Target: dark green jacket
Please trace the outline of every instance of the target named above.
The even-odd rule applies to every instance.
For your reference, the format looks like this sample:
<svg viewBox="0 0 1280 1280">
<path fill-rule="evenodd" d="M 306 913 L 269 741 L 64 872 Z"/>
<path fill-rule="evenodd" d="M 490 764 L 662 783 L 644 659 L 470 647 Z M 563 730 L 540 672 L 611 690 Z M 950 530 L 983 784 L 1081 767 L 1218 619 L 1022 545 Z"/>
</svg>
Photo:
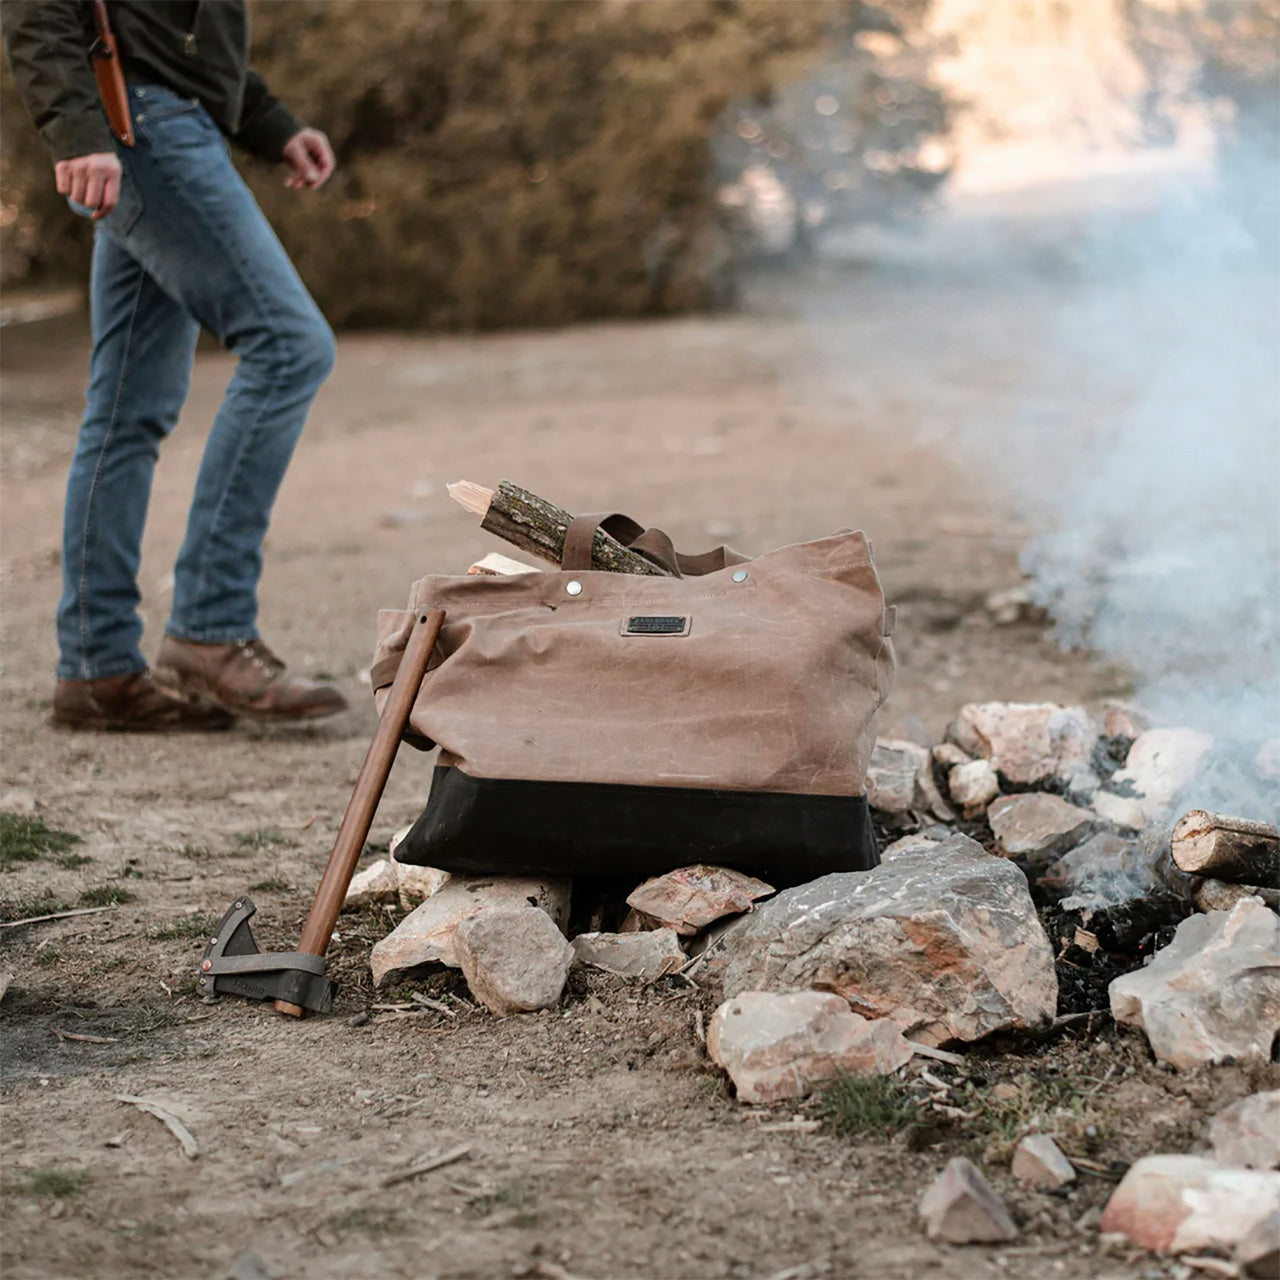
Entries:
<svg viewBox="0 0 1280 1280">
<path fill-rule="evenodd" d="M 262 78 L 248 66 L 249 23 L 245 0 L 111 0 L 107 8 L 128 80 L 161 84 L 201 102 L 224 134 L 259 157 L 279 161 L 284 144 L 302 127 L 269 92 Z M 113 149 L 112 136 L 101 107 L 88 54 L 96 35 L 91 0 L 4 0 L 0 5 L 0 27 L 20 97 L 57 161 Z"/>
</svg>

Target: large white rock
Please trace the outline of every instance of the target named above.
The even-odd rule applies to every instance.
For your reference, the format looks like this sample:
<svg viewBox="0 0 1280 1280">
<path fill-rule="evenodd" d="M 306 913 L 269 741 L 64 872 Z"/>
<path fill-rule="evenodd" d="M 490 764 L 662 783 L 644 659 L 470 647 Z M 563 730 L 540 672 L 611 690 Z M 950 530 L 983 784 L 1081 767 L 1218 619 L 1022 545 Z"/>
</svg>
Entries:
<svg viewBox="0 0 1280 1280">
<path fill-rule="evenodd" d="M 729 1073 L 741 1102 L 764 1103 L 805 1096 L 818 1084 L 841 1074 L 866 1076 L 891 1074 L 910 1059 L 913 1051 L 896 1027 L 884 1020 L 870 1021 L 852 1012 L 840 996 L 813 990 L 787 993 L 743 992 L 719 1006 L 706 1031 L 709 1057 Z"/>
<path fill-rule="evenodd" d="M 1068 803 L 1057 796 L 1045 793 L 1025 793 L 997 799 L 988 810 L 988 819 L 1002 855 L 1013 857 L 1022 857 L 1041 862 L 1078 845 L 1091 832 L 1095 819 L 1092 813 Z"/>
<path fill-rule="evenodd" d="M 987 759 L 1000 776 L 1012 787 L 1032 786 L 1054 777 L 1065 783 L 1087 769 L 1098 734 L 1083 707 L 1043 703 L 1031 704 L 993 702 L 963 705 L 946 736 L 973 757 Z"/>
<path fill-rule="evenodd" d="M 1260 1169 L 1280 1169 L 1280 1089 L 1253 1094 L 1230 1105 L 1214 1117 L 1209 1128 L 1209 1138 L 1214 1157 L 1223 1164 Z"/>
<path fill-rule="evenodd" d="M 1181 1068 L 1229 1060 L 1269 1063 L 1274 1039 L 1280 1031 L 1280 918 L 1254 897 L 1239 902 L 1232 910 L 1193 915 L 1179 924 L 1172 941 L 1144 968 L 1113 980 L 1109 989 L 1111 1012 L 1116 1021 L 1143 1029 L 1158 1059 Z"/>
<path fill-rule="evenodd" d="M 625 899 L 633 909 L 684 936 L 690 936 L 719 919 L 749 910 L 755 900 L 773 893 L 773 887 L 759 880 L 732 869 L 697 863 L 645 881 Z"/>
<path fill-rule="evenodd" d="M 1124 768 L 1115 773 L 1105 789 L 1097 791 L 1092 800 L 1093 807 L 1104 819 L 1124 828 L 1137 830 L 1167 818 L 1178 795 L 1194 781 L 1213 743 L 1212 736 L 1190 728 L 1149 729 L 1138 737 L 1129 751 Z"/>
<path fill-rule="evenodd" d="M 1230 1168 L 1198 1156 L 1159 1154 L 1141 1158 L 1129 1169 L 1107 1203 L 1100 1225 L 1102 1231 L 1121 1233 L 1144 1248 L 1163 1253 L 1180 1253 L 1211 1249 L 1232 1250 L 1259 1221 L 1280 1210 L 1280 1173 Z"/>
<path fill-rule="evenodd" d="M 487 907 L 459 923 L 453 939 L 457 957 L 472 994 L 490 1011 L 501 1016 L 551 1007 L 559 1002 L 573 958 L 573 950 L 547 912 L 528 905 L 513 907 Z"/>
<path fill-rule="evenodd" d="M 730 997 L 746 990 L 794 991 L 812 988 L 835 991 L 866 1017 L 891 1019 L 908 1037 L 933 1045 L 952 1039 L 974 1041 L 997 1030 L 1042 1027 L 1056 1012 L 1057 984 L 1051 947 L 1036 914 L 1023 873 L 1009 861 L 987 854 L 977 843 L 956 833 L 940 841 L 908 845 L 871 871 L 833 874 L 786 891 L 761 906 L 730 942 L 724 994 Z"/>
<path fill-rule="evenodd" d="M 955 1244 L 1004 1242 L 1016 1238 L 1017 1229 L 1003 1203 L 973 1163 L 964 1157 L 954 1157 L 926 1191 L 920 1203 L 919 1210 L 929 1238 Z"/>
<path fill-rule="evenodd" d="M 572 941 L 575 961 L 620 976 L 649 979 L 672 973 L 683 966 L 688 959 L 680 945 L 677 933 L 670 927 L 645 932 L 617 933 L 596 932 L 577 935 Z"/>
<path fill-rule="evenodd" d="M 375 984 L 380 985 L 400 974 L 429 963 L 460 967 L 453 940 L 458 924 L 486 907 L 536 906 L 542 909 L 562 930 L 568 920 L 571 881 L 567 879 L 540 879 L 505 877 L 451 877 L 441 888 L 407 916 L 392 932 L 373 946 L 370 959 Z"/>
</svg>

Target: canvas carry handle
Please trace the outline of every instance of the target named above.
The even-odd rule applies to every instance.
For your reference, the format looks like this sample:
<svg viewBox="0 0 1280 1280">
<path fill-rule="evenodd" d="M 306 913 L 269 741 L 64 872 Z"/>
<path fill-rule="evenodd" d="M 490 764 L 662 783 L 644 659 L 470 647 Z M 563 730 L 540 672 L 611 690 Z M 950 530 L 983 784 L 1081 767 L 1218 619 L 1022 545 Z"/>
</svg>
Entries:
<svg viewBox="0 0 1280 1280">
<path fill-rule="evenodd" d="M 567 527 L 561 564 L 563 571 L 584 572 L 592 568 L 592 544 L 597 531 L 602 530 L 624 546 L 652 561 L 674 577 L 701 576 L 719 571 L 731 565 L 744 563 L 749 558 L 723 546 L 701 554 L 689 555 L 678 552 L 667 534 L 658 528 L 646 529 L 620 512 L 577 515 Z"/>
</svg>

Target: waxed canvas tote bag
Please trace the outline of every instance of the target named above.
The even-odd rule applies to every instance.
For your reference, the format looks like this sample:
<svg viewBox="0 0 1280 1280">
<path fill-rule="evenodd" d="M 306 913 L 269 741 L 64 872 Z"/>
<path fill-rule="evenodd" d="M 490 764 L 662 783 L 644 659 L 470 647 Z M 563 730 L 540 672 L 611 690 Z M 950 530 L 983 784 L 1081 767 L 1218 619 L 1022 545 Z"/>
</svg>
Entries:
<svg viewBox="0 0 1280 1280">
<path fill-rule="evenodd" d="M 654 577 L 570 567 L 515 576 L 427 576 L 414 584 L 407 610 L 381 612 L 371 680 L 381 708 L 417 611 L 441 607 L 447 614 L 435 655 L 413 706 L 405 742 L 440 751 L 426 808 L 395 854 L 402 861 L 466 874 L 653 875 L 698 861 L 731 866 L 782 887 L 834 871 L 868 869 L 879 861 L 864 788 L 878 710 L 889 691 L 893 670 L 893 610 L 886 608 L 868 541 L 861 532 L 841 532 L 750 559 L 725 551 L 668 560 L 674 576 Z"/>
</svg>

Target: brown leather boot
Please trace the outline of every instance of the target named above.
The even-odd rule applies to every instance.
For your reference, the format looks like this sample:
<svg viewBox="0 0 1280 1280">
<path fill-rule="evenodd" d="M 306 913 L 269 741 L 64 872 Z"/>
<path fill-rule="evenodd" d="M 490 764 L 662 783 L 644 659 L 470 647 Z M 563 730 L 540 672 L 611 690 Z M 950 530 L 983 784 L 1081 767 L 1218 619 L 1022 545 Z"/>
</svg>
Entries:
<svg viewBox="0 0 1280 1280">
<path fill-rule="evenodd" d="M 116 677 L 86 681 L 59 680 L 55 688 L 52 721 L 57 726 L 74 729 L 147 732 L 220 731 L 231 727 L 234 717 L 221 707 L 202 699 L 175 695 L 156 684 L 149 670 Z"/>
<path fill-rule="evenodd" d="M 346 710 L 346 701 L 336 688 L 287 674 L 284 662 L 274 655 L 261 640 L 207 644 L 164 637 L 156 663 L 157 678 L 179 693 L 205 696 L 229 711 L 263 721 L 292 721 L 317 719 Z"/>
</svg>

